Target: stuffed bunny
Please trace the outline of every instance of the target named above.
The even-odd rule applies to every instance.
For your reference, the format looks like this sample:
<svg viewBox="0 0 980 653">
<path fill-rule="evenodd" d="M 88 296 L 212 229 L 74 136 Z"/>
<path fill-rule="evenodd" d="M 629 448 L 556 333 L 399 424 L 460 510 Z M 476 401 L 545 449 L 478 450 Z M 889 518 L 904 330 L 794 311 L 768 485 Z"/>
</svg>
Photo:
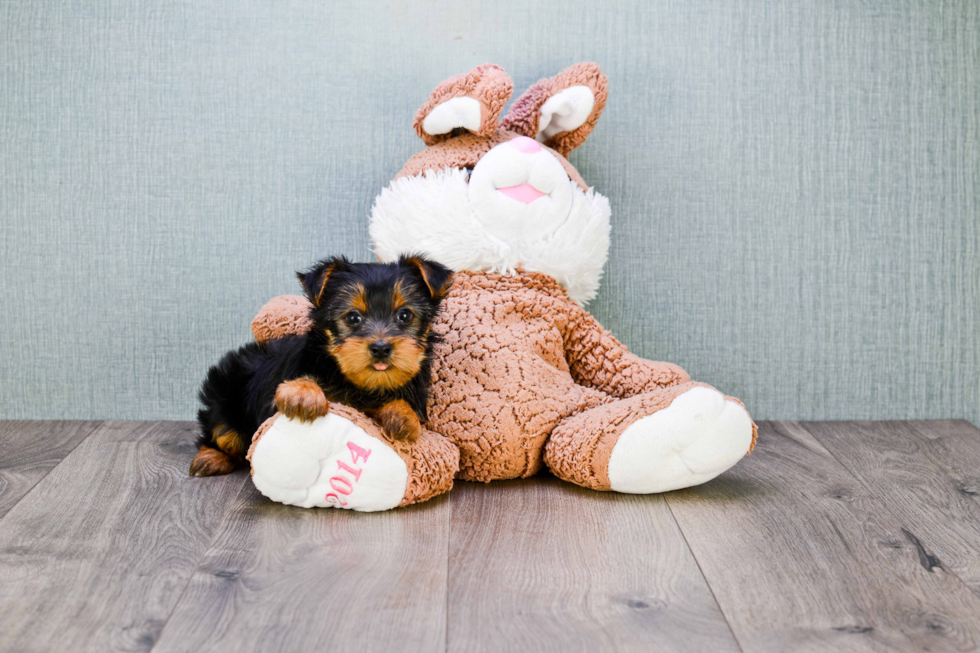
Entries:
<svg viewBox="0 0 980 653">
<path fill-rule="evenodd" d="M 632 354 L 581 307 L 595 295 L 609 247 L 610 209 L 607 199 L 589 187 L 565 157 L 584 142 L 597 123 L 607 99 L 607 79 L 594 63 L 580 63 L 529 88 L 501 120 L 501 113 L 512 92 L 511 78 L 496 65 L 484 65 L 441 83 L 415 116 L 414 128 L 427 147 L 410 159 L 374 201 L 369 231 L 379 260 L 392 262 L 402 253 L 422 253 L 458 271 L 433 329 L 441 339 L 433 354 L 427 429 L 415 443 L 389 440 L 369 418 L 347 407 L 332 407 L 329 415 L 307 424 L 276 415 L 260 428 L 249 453 L 255 486 L 272 500 L 306 507 L 335 506 L 370 512 L 418 502 L 451 489 L 454 478 L 481 482 L 531 476 L 545 465 L 559 478 L 588 488 L 629 493 L 657 493 L 704 483 L 731 467 L 754 446 L 757 429 L 741 402 L 691 378 L 677 365 L 645 360 Z M 253 334 L 260 341 L 309 329 L 307 300 L 291 295 L 270 301 L 253 321 Z"/>
</svg>

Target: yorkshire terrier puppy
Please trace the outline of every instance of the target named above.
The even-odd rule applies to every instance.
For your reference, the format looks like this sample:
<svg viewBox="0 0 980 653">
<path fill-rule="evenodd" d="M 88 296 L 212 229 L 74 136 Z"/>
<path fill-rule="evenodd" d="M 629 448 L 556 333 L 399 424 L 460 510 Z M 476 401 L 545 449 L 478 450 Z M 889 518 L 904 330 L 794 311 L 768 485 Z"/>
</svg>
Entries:
<svg viewBox="0 0 980 653">
<path fill-rule="evenodd" d="M 256 429 L 277 410 L 288 417 L 308 422 L 328 413 L 328 402 L 344 403 L 373 417 L 391 438 L 415 441 L 426 418 L 426 402 L 430 376 L 429 360 L 435 337 L 429 328 L 451 283 L 452 271 L 420 256 L 404 256 L 395 264 L 352 263 L 343 256 L 325 260 L 298 276 L 311 303 L 311 332 L 274 340 L 262 345 L 253 342 L 225 355 L 220 362 L 209 370 L 198 397 L 205 406 L 197 413 L 201 429 L 199 450 L 190 467 L 191 476 L 227 474 L 242 463 Z"/>
</svg>

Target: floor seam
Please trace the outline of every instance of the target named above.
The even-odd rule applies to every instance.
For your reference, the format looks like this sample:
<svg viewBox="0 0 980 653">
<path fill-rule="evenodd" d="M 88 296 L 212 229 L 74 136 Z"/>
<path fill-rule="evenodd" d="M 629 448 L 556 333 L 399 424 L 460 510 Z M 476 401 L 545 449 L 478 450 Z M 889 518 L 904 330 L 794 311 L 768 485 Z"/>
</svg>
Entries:
<svg viewBox="0 0 980 653">
<path fill-rule="evenodd" d="M 446 587 L 444 600 L 445 604 L 445 628 L 444 651 L 448 653 L 449 649 L 449 598 L 450 576 L 450 559 L 452 547 L 452 517 L 453 513 L 452 506 L 452 491 L 450 490 L 447 497 L 449 515 L 447 521 L 446 577 Z"/>
<path fill-rule="evenodd" d="M 744 649 L 722 607 L 720 602 L 699 561 L 679 521 L 673 511 L 668 498 L 664 493 L 663 499 L 689 551 L 719 611 L 739 650 L 744 652 Z"/>
<path fill-rule="evenodd" d="M 247 486 L 247 481 L 251 476 L 243 474 L 244 477 L 234 499 L 230 502 L 209 541 L 207 545 L 203 550 L 201 556 L 189 574 L 186 582 L 163 623 L 152 645 L 149 650 L 150 653 L 155 650 L 169 622 L 177 608 L 183 599 L 190 584 L 200 567 L 208 553 L 212 548 L 226 521 L 233 507 L 238 501 Z"/>
<path fill-rule="evenodd" d="M 40 478 L 2 515 L 0 515 L 0 525 L 7 518 L 24 499 L 31 495 L 36 488 L 41 483 L 59 467 L 85 442 L 107 422 L 103 421 L 95 421 L 92 429 L 83 437 L 50 469 Z"/>
</svg>

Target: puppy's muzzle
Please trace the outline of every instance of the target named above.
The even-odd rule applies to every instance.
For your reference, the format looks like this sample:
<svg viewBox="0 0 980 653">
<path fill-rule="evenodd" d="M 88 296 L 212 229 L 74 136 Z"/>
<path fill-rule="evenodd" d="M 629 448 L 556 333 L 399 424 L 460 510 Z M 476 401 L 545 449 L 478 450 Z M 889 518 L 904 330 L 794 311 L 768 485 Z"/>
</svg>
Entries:
<svg viewBox="0 0 980 653">
<path fill-rule="evenodd" d="M 393 350 L 392 344 L 382 339 L 374 342 L 369 345 L 368 350 L 375 362 L 373 364 L 374 369 L 378 371 L 384 371 L 389 367 L 387 362 L 391 355 Z"/>
</svg>

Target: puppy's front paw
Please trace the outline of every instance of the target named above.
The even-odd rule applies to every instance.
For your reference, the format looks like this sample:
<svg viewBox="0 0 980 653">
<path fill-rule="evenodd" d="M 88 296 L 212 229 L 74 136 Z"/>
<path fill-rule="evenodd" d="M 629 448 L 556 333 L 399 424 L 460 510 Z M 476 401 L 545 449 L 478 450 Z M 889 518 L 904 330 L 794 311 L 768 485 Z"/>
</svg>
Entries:
<svg viewBox="0 0 980 653">
<path fill-rule="evenodd" d="M 388 403 L 373 412 L 372 416 L 382 427 L 385 432 L 393 439 L 413 442 L 417 440 L 421 432 L 421 424 L 417 415 L 407 402 L 399 399 Z"/>
<path fill-rule="evenodd" d="M 279 412 L 289 418 L 294 418 L 304 422 L 312 422 L 317 418 L 327 415 L 329 411 L 329 404 L 320 386 L 312 379 L 308 377 L 303 377 L 281 383 L 277 388 L 274 400 L 275 405 Z"/>
</svg>

